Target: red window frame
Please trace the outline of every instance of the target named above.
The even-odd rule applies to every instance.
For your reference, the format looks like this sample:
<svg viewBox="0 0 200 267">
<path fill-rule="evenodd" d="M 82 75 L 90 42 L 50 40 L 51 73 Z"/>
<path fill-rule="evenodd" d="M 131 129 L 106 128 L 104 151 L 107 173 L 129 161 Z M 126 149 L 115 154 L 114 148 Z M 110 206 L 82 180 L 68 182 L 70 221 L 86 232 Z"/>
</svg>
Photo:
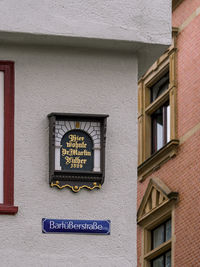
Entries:
<svg viewBox="0 0 200 267">
<path fill-rule="evenodd" d="M 0 214 L 16 214 L 18 210 L 18 206 L 14 206 L 14 62 L 10 61 L 0 61 L 0 71 L 4 71 L 4 147 L 3 180 L 3 194 L 4 192 L 3 202 L 0 206 Z"/>
</svg>

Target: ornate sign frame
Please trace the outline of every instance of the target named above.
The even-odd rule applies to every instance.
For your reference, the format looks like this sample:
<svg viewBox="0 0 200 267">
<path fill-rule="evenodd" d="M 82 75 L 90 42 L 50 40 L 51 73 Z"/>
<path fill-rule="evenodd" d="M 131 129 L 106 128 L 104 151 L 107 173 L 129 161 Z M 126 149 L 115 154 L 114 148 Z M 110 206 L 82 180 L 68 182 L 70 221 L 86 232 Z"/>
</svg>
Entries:
<svg viewBox="0 0 200 267">
<path fill-rule="evenodd" d="M 102 114 L 85 114 L 63 113 L 52 113 L 48 115 L 49 121 L 49 181 L 51 187 L 56 187 L 60 189 L 65 188 L 69 188 L 74 192 L 79 192 L 82 188 L 86 188 L 92 190 L 96 188 L 100 188 L 104 181 L 105 173 L 105 155 L 106 133 L 106 124 L 108 115 Z"/>
</svg>

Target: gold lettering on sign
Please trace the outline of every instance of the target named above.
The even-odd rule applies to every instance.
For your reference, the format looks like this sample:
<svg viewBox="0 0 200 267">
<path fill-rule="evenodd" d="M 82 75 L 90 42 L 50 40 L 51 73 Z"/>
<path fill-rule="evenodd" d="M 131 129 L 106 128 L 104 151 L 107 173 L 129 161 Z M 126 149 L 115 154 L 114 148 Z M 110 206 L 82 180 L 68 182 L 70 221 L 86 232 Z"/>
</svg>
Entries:
<svg viewBox="0 0 200 267">
<path fill-rule="evenodd" d="M 78 151 L 77 149 L 69 149 L 69 150 L 62 148 L 62 156 L 68 155 L 69 156 L 91 156 L 91 152 L 87 151 L 86 149 L 82 151 Z"/>
<path fill-rule="evenodd" d="M 72 135 L 69 135 L 69 140 L 70 141 L 66 142 L 66 148 L 61 147 L 61 153 L 65 160 L 66 165 L 69 165 L 71 169 L 72 168 L 82 169 L 87 162 L 87 159 L 82 159 L 79 157 L 91 157 L 92 155 L 92 153 L 91 152 L 87 150 L 87 143 L 85 143 L 85 137 L 74 134 L 70 134 Z"/>
<path fill-rule="evenodd" d="M 76 135 L 71 135 L 69 136 L 70 142 L 84 141 L 84 137 L 80 137 Z"/>
<path fill-rule="evenodd" d="M 66 142 L 67 146 L 67 147 L 71 148 L 69 147 L 78 148 L 86 148 L 87 146 L 88 145 L 83 142 L 82 143 L 74 142 Z"/>
</svg>

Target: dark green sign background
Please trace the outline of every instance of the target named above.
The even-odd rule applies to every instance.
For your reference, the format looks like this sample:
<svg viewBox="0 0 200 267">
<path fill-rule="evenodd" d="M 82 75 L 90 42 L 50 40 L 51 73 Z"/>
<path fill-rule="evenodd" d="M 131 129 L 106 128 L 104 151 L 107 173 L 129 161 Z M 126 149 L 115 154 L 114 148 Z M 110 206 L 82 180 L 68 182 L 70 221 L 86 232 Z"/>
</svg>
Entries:
<svg viewBox="0 0 200 267">
<path fill-rule="evenodd" d="M 93 142 L 90 136 L 85 132 L 81 130 L 73 130 L 68 132 L 63 136 L 63 137 L 61 141 L 60 158 L 60 165 L 62 170 L 69 170 L 88 171 L 92 171 L 93 169 L 94 156 L 93 151 Z"/>
</svg>

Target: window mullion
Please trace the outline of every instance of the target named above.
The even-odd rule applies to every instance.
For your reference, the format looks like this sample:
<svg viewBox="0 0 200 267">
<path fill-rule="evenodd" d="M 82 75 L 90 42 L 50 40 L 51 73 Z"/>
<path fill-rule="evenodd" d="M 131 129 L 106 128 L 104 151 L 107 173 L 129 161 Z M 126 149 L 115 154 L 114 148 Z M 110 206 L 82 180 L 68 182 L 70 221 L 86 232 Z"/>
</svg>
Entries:
<svg viewBox="0 0 200 267">
<path fill-rule="evenodd" d="M 164 267 L 166 266 L 166 252 L 163 256 Z"/>
</svg>

